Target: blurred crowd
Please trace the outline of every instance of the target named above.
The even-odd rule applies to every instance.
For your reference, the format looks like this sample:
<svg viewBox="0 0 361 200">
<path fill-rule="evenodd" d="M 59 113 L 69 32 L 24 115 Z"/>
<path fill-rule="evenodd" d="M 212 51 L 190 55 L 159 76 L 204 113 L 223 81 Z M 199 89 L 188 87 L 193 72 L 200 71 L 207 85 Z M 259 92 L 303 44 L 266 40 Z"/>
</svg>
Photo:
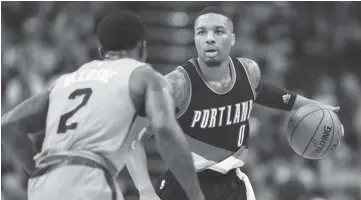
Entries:
<svg viewBox="0 0 361 200">
<path fill-rule="evenodd" d="M 1 2 L 1 97 L 3 114 L 23 100 L 45 89 L 60 75 L 74 70 L 82 64 L 93 59 L 99 59 L 94 31 L 101 17 L 112 11 L 127 9 L 138 13 L 144 20 L 148 28 L 149 62 L 162 73 L 168 72 L 192 56 L 196 56 L 192 41 L 192 24 L 198 11 L 209 5 L 219 5 L 231 13 L 235 23 L 236 43 L 232 54 L 242 57 L 247 57 L 257 61 L 261 69 L 263 79 L 287 88 L 305 96 L 328 104 L 341 106 L 339 116 L 345 128 L 345 136 L 341 145 L 335 153 L 321 160 L 305 160 L 292 151 L 287 142 L 285 126 L 290 115 L 276 110 L 256 106 L 252 115 L 250 151 L 244 170 L 249 175 L 258 200 L 361 200 L 361 30 L 361 4 L 357 2 L 273 2 L 261 3 L 241 2 L 77 2 Z M 0 197 L 7 200 L 26 200 L 26 174 L 3 147 L 1 147 L 2 192 Z M 148 164 L 153 181 L 165 168 L 151 143 L 147 144 Z M 137 192 L 125 170 L 119 179 L 119 184 L 128 199 L 137 199 Z M 168 49 L 158 53 L 157 49 Z"/>
</svg>

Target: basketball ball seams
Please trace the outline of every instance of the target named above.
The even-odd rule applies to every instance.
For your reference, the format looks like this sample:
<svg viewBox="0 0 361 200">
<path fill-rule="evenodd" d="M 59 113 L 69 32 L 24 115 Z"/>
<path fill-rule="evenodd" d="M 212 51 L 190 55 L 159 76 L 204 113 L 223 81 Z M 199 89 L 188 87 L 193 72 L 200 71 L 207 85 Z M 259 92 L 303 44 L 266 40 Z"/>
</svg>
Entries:
<svg viewBox="0 0 361 200">
<path fill-rule="evenodd" d="M 323 114 L 323 115 L 314 133 L 308 144 L 305 149 L 301 155 L 302 157 L 306 151 L 311 143 L 317 132 L 322 122 L 325 115 L 323 109 L 321 109 Z"/>
<path fill-rule="evenodd" d="M 318 106 L 320 105 L 314 104 L 313 105 L 321 109 L 325 110 L 327 108 L 322 107 Z"/>
<path fill-rule="evenodd" d="M 300 120 L 295 126 L 292 131 L 290 135 L 290 143 L 292 143 L 292 139 L 294 134 L 294 132 L 298 126 L 305 118 L 313 113 L 317 112 L 318 111 L 323 109 L 317 109 L 319 110 L 315 110 L 302 117 Z"/>
<path fill-rule="evenodd" d="M 332 123 L 333 131 L 332 137 L 329 145 L 326 150 L 325 152 L 324 150 L 324 153 L 320 156 L 323 157 L 326 152 L 328 152 L 328 151 L 332 144 L 335 132 L 335 127 L 334 123 L 333 118 L 329 110 L 326 111 L 329 113 L 329 114 L 331 118 Z"/>
</svg>

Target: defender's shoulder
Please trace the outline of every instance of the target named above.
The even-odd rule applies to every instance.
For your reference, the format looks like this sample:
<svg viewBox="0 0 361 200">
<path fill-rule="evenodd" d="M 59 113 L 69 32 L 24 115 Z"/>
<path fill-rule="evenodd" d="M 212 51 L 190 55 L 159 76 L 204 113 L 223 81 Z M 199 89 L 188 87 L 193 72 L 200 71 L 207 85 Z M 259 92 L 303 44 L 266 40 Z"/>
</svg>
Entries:
<svg viewBox="0 0 361 200">
<path fill-rule="evenodd" d="M 153 69 L 151 65 L 146 63 L 143 63 L 143 64 L 135 69 L 134 70 L 131 75 L 130 81 L 130 85 L 133 86 L 139 86 L 134 88 L 136 88 L 136 89 L 142 88 L 147 85 L 152 87 L 155 86 L 165 85 L 165 80 L 163 76 L 160 73 Z M 132 89 L 135 87 L 131 87 L 129 87 Z"/>
<path fill-rule="evenodd" d="M 261 72 L 259 67 L 257 63 L 253 60 L 246 58 L 237 58 L 241 63 L 244 67 L 248 76 L 249 80 L 251 85 L 254 90 L 256 89 L 260 81 L 261 76 Z"/>
</svg>

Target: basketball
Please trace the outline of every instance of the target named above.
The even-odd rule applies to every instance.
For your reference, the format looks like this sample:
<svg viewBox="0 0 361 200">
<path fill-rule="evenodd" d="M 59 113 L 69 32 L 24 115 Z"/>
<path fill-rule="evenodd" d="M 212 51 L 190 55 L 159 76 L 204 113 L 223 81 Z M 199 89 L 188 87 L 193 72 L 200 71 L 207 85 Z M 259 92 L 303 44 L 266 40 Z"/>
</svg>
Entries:
<svg viewBox="0 0 361 200">
<path fill-rule="evenodd" d="M 312 105 L 307 105 L 300 108 L 292 115 L 288 123 L 287 128 L 287 138 L 290 145 L 293 150 L 299 155 L 305 158 L 310 159 L 319 159 L 323 158 L 336 149 L 339 145 L 342 138 L 342 125 L 338 117 L 334 112 L 327 109 L 319 105 L 311 104 Z"/>
</svg>

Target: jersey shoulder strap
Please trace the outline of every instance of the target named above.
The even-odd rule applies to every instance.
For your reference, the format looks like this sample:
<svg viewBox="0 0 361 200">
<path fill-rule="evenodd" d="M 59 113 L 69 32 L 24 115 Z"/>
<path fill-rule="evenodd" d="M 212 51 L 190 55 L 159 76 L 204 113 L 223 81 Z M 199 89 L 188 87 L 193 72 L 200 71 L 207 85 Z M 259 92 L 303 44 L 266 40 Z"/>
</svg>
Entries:
<svg viewBox="0 0 361 200">
<path fill-rule="evenodd" d="M 257 63 L 254 61 L 250 59 L 246 58 L 233 57 L 232 59 L 237 60 L 241 67 L 245 73 L 252 89 L 254 96 L 256 96 L 256 88 L 257 88 L 260 81 L 261 74 L 260 69 Z"/>
</svg>

